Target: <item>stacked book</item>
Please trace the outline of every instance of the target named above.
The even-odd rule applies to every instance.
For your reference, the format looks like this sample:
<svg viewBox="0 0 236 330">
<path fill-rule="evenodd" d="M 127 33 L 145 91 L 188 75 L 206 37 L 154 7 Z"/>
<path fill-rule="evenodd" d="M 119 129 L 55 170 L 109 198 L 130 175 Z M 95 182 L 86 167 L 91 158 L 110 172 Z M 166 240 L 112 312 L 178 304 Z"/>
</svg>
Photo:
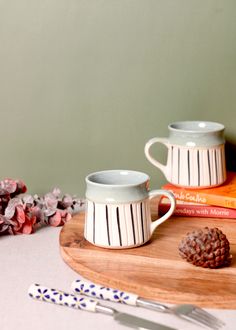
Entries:
<svg viewBox="0 0 236 330">
<path fill-rule="evenodd" d="M 180 187 L 175 186 L 171 184 L 166 184 L 161 188 L 170 191 L 175 195 L 176 201 L 176 207 L 174 215 L 179 216 L 205 217 L 226 218 L 236 219 L 236 172 L 227 172 L 227 179 L 223 185 L 217 187 L 204 189 L 192 189 Z M 170 206 L 168 199 L 162 197 L 159 207 L 159 213 L 162 214 L 166 213 Z"/>
</svg>

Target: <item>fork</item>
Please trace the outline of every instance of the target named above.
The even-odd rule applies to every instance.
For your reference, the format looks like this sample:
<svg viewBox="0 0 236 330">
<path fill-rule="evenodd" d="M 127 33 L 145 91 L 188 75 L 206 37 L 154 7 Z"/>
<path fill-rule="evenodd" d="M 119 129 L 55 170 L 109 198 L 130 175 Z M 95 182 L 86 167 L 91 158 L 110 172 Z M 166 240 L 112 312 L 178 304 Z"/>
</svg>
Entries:
<svg viewBox="0 0 236 330">
<path fill-rule="evenodd" d="M 82 280 L 78 279 L 72 283 L 72 289 L 75 293 L 84 295 L 100 299 L 112 301 L 130 305 L 142 307 L 153 310 L 172 314 L 182 318 L 186 320 L 215 330 L 219 329 L 225 325 L 222 321 L 217 318 L 203 309 L 191 304 L 186 304 L 178 305 L 171 307 L 155 302 L 144 299 L 135 294 L 120 290 L 102 286 L 86 280 Z"/>
</svg>

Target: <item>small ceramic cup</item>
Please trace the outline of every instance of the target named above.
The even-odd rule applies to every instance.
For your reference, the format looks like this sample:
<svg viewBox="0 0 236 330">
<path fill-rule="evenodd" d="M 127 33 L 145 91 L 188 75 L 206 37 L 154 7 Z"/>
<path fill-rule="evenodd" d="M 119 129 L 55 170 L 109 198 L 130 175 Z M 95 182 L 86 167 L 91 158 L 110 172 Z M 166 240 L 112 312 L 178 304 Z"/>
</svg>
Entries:
<svg viewBox="0 0 236 330">
<path fill-rule="evenodd" d="M 173 194 L 164 190 L 158 190 L 148 191 L 149 177 L 147 174 L 141 172 L 126 170 L 108 170 L 90 174 L 86 178 L 87 187 L 86 192 L 87 207 L 86 209 L 84 235 L 89 242 L 97 246 L 116 249 L 129 248 L 140 246 L 149 240 L 157 227 L 171 216 L 175 208 L 175 199 Z M 171 201 L 171 206 L 167 213 L 160 218 L 152 222 L 150 211 L 150 200 L 156 196 L 166 196 Z"/>
<path fill-rule="evenodd" d="M 155 137 L 148 141 L 145 146 L 145 154 L 147 158 L 151 163 L 162 171 L 168 181 L 175 185 L 190 188 L 208 188 L 220 185 L 226 180 L 225 147 L 225 141 L 223 136 L 224 126 L 219 123 L 204 121 L 183 121 L 173 123 L 168 126 L 169 132 L 169 137 L 165 138 Z M 163 143 L 168 149 L 167 161 L 166 166 L 162 164 L 153 157 L 150 152 L 150 147 L 156 143 Z"/>
</svg>

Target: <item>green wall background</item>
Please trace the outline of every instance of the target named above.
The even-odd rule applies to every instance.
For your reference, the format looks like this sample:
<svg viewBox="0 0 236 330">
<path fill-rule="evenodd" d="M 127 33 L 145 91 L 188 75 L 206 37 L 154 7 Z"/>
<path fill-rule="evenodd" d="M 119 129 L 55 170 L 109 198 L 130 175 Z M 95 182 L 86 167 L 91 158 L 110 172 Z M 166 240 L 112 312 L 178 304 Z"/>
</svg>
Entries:
<svg viewBox="0 0 236 330">
<path fill-rule="evenodd" d="M 141 170 L 150 174 L 152 187 L 158 187 L 165 182 L 163 175 L 146 160 L 143 150 L 146 141 L 153 136 L 166 136 L 168 123 L 177 120 L 210 120 L 222 122 L 226 127 L 226 136 L 233 147 L 236 141 L 235 119 L 236 89 L 236 1 L 212 0 L 76 0 L 0 0 L 0 102 L 1 124 L 0 134 L 1 152 L 0 170 L 1 178 L 8 177 L 24 179 L 31 193 L 45 193 L 57 185 L 62 191 L 84 196 L 84 177 L 90 172 L 104 169 L 121 168 Z M 165 148 L 155 148 L 155 152 L 164 162 Z M 235 154 L 230 153 L 233 161 Z"/>
</svg>

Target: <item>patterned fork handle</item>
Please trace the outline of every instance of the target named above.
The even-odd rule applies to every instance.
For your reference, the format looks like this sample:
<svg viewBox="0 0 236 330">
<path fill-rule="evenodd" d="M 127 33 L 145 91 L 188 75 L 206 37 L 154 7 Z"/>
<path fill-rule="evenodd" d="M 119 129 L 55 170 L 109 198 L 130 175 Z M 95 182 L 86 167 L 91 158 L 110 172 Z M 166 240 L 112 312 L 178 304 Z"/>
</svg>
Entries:
<svg viewBox="0 0 236 330">
<path fill-rule="evenodd" d="M 97 312 L 96 307 L 99 303 L 95 300 L 82 296 L 70 294 L 59 290 L 47 288 L 47 287 L 39 285 L 40 284 L 33 284 L 28 288 L 28 293 L 30 297 L 41 301 L 48 302 L 60 305 L 74 308 L 93 312 Z"/>
<path fill-rule="evenodd" d="M 135 294 L 124 291 L 119 290 L 105 287 L 91 282 L 86 280 L 75 280 L 72 284 L 72 289 L 76 294 L 80 294 L 98 298 L 99 299 L 107 300 L 145 308 L 161 312 L 165 312 L 173 314 L 183 318 L 188 321 L 202 325 L 214 329 L 218 329 L 223 326 L 224 323 L 217 318 L 198 307 L 193 305 L 178 305 L 173 307 L 169 307 L 160 303 L 144 299 Z"/>
<path fill-rule="evenodd" d="M 71 287 L 74 293 L 88 296 L 96 298 L 115 302 L 119 302 L 121 303 L 130 305 L 137 306 L 137 301 L 139 297 L 138 295 L 124 291 L 122 291 L 115 289 L 110 288 L 99 285 L 96 284 L 86 280 L 81 280 L 80 279 L 73 281 L 73 282 Z"/>
</svg>

